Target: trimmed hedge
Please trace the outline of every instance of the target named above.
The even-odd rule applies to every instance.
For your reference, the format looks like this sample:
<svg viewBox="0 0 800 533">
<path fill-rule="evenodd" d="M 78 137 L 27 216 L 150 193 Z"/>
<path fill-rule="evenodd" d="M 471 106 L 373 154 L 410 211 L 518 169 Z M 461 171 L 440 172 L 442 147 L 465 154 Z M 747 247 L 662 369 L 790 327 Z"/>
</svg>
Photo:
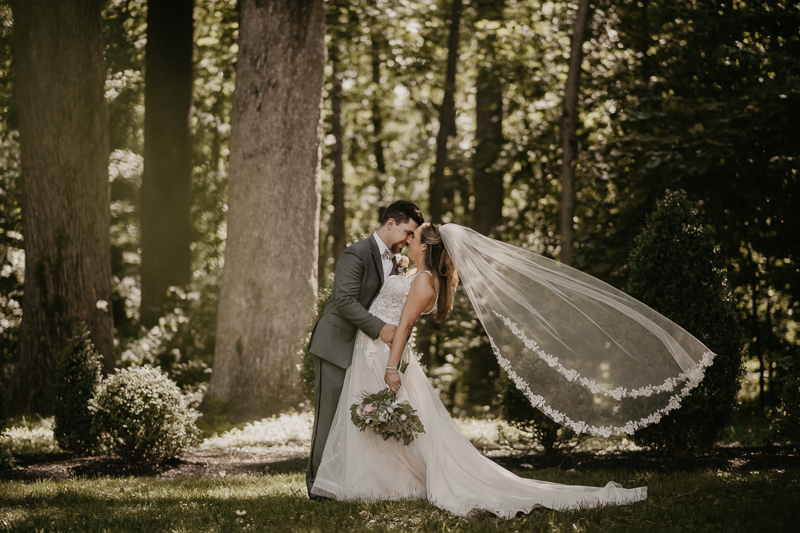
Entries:
<svg viewBox="0 0 800 533">
<path fill-rule="evenodd" d="M 634 441 L 641 446 L 680 454 L 710 448 L 718 440 L 732 413 L 740 383 L 743 339 L 739 316 L 726 277 L 722 257 L 710 230 L 701 223 L 698 206 L 682 191 L 667 193 L 647 219 L 646 226 L 637 238 L 629 259 L 630 273 L 627 292 L 679 325 L 695 336 L 717 355 L 701 384 L 684 400 L 681 408 L 664 417 L 659 423 L 642 429 L 634 435 Z"/>
<path fill-rule="evenodd" d="M 89 406 L 90 401 L 99 389 L 102 377 L 102 357 L 95 349 L 89 337 L 89 332 L 84 322 L 75 329 L 56 366 L 55 405 L 55 417 L 54 436 L 61 448 L 75 453 L 84 454 L 91 452 L 97 444 L 98 436 L 93 424 L 93 414 Z"/>
<path fill-rule="evenodd" d="M 188 405 L 178 386 L 157 368 L 146 366 L 119 370 L 103 382 L 103 386 L 92 403 L 96 428 L 101 437 L 101 442 L 128 462 L 135 464 L 158 463 L 173 457 L 197 442 L 200 432 L 195 423 L 200 414 Z"/>
</svg>

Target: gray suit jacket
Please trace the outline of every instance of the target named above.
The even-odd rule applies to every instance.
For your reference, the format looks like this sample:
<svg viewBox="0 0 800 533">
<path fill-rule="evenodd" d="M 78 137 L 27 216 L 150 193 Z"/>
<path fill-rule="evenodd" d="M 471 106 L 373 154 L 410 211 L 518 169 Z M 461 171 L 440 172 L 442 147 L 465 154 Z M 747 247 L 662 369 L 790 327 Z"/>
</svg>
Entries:
<svg viewBox="0 0 800 533">
<path fill-rule="evenodd" d="M 371 338 L 376 339 L 386 322 L 370 314 L 367 310 L 379 292 L 384 280 L 383 270 L 378 245 L 372 235 L 353 244 L 344 251 L 338 261 L 331 297 L 312 333 L 309 345 L 311 353 L 345 370 L 351 365 L 356 333 L 360 329 Z"/>
</svg>

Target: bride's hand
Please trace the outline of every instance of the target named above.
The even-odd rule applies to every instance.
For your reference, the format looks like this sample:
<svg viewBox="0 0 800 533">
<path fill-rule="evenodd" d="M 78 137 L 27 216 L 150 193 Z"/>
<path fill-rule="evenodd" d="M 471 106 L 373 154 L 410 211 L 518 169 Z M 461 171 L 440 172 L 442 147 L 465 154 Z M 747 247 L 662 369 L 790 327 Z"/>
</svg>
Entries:
<svg viewBox="0 0 800 533">
<path fill-rule="evenodd" d="M 389 388 L 396 394 L 399 390 L 401 385 L 401 379 L 399 373 L 390 373 L 386 372 L 384 379 Z"/>
</svg>

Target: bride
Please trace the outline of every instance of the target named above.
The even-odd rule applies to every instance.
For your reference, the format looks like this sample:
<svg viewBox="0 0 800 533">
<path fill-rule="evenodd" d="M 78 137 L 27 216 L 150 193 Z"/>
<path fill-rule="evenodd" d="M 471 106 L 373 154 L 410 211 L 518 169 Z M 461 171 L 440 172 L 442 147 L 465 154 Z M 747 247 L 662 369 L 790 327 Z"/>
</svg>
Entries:
<svg viewBox="0 0 800 533">
<path fill-rule="evenodd" d="M 546 310 L 550 299 L 544 293 L 518 297 L 531 286 L 532 273 L 515 281 L 513 264 L 531 269 L 528 253 L 451 224 L 443 226 L 427 223 L 417 228 L 410 242 L 408 256 L 418 267 L 414 273 L 389 277 L 368 311 L 388 324 L 397 324 L 392 347 L 359 331 L 355 343 L 352 363 L 346 372 L 343 389 L 311 492 L 315 496 L 351 501 L 370 501 L 421 498 L 460 517 L 483 509 L 506 519 L 540 506 L 553 509 L 573 509 L 639 501 L 647 498 L 647 487 L 626 489 L 611 481 L 604 487 L 572 486 L 518 477 L 481 455 L 460 432 L 405 342 L 420 314 L 434 313 L 435 320 L 441 323 L 452 309 L 454 292 L 459 279 L 455 265 L 466 270 L 484 269 L 462 280 L 501 363 L 534 404 L 552 418 L 584 431 L 602 434 L 630 432 L 675 407 L 672 395 L 661 409 L 635 407 L 622 411 L 637 413 L 630 419 L 620 418 L 618 405 L 607 410 L 615 415 L 605 418 L 599 415 L 589 421 L 615 420 L 618 425 L 588 425 L 576 417 L 586 409 L 585 398 L 572 385 L 601 398 L 599 412 L 604 410 L 603 402 L 616 400 L 625 403 L 645 394 L 638 388 L 613 387 L 614 383 L 641 384 L 645 382 L 624 380 L 598 360 L 593 366 L 603 367 L 604 379 L 588 372 L 586 364 L 566 368 L 575 347 L 558 339 L 558 335 L 578 334 L 582 343 L 592 331 L 576 332 L 574 327 L 561 331 L 527 303 L 538 298 Z M 363 432 L 351 422 L 350 405 L 360 402 L 364 394 L 376 393 L 387 386 L 416 410 L 425 430 L 407 446 L 392 439 L 386 441 L 370 431 Z M 565 272 L 555 265 L 536 266 L 539 284 L 569 300 L 574 312 L 578 293 L 600 291 L 599 300 L 620 298 L 607 287 L 588 289 L 570 268 L 570 279 L 553 280 Z M 673 390 L 680 381 L 689 381 L 685 390 L 699 381 L 698 375 L 684 372 L 664 388 L 652 387 L 649 396 Z M 615 336 L 613 341 L 600 344 L 606 351 L 618 349 L 627 354 L 626 335 Z M 585 308 L 578 313 L 604 332 L 612 330 Z M 477 238 L 488 248 L 480 251 L 480 266 L 476 268 L 475 250 L 464 247 Z M 565 348 L 557 364 L 541 347 Z M 661 316 L 651 310 L 640 322 L 645 330 Z M 688 360 L 678 365 L 684 371 L 698 367 Z M 558 318 L 572 320 L 563 308 Z M 527 351 L 527 355 L 515 360 L 513 353 Z M 409 364 L 403 374 L 398 371 L 403 361 Z M 630 316 L 636 312 L 626 307 L 621 313 Z M 545 377 L 542 383 L 534 381 L 539 374 Z M 650 413 L 649 420 L 638 416 L 642 413 Z M 637 366 L 629 356 L 627 366 Z M 541 341 L 530 341 L 525 332 Z M 647 377 L 653 379 L 649 362 Z M 557 340 L 548 344 L 548 334 Z M 614 361 L 608 352 L 604 361 Z"/>
</svg>

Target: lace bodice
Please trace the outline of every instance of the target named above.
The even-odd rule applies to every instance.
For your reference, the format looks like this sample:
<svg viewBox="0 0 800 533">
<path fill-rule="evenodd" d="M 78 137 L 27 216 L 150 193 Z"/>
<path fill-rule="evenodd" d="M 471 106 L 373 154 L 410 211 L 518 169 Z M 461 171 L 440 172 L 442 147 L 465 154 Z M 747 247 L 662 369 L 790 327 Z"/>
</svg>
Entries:
<svg viewBox="0 0 800 533">
<path fill-rule="evenodd" d="M 398 324 L 402 313 L 402 311 L 410 290 L 411 284 L 417 275 L 428 271 L 419 271 L 411 276 L 396 275 L 388 277 L 383 285 L 379 294 L 373 302 L 368 311 L 388 324 Z M 436 303 L 428 313 L 436 308 Z"/>
</svg>

